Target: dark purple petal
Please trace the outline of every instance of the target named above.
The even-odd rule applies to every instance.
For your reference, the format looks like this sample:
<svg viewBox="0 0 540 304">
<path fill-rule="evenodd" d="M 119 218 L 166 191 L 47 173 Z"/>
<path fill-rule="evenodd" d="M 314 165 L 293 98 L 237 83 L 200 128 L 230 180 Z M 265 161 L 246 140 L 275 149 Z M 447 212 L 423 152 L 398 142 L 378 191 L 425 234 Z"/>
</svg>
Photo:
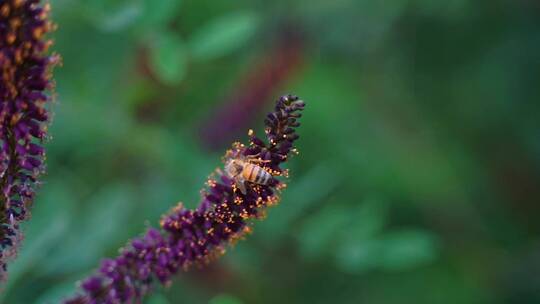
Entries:
<svg viewBox="0 0 540 304">
<path fill-rule="evenodd" d="M 102 279 L 99 277 L 91 277 L 82 282 L 81 287 L 88 292 L 93 293 L 94 293 L 100 290 L 102 286 Z"/>
</svg>

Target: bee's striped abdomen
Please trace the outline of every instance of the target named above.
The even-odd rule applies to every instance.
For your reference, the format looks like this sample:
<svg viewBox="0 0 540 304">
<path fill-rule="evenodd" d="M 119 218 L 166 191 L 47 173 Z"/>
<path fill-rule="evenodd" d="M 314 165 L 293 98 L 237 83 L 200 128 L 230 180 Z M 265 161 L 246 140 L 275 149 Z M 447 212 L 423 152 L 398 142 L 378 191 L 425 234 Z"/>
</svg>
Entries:
<svg viewBox="0 0 540 304">
<path fill-rule="evenodd" d="M 271 174 L 267 172 L 267 171 L 260 167 L 258 167 L 259 169 L 255 183 L 263 185 L 267 185 L 271 178 Z"/>
<path fill-rule="evenodd" d="M 271 174 L 264 170 L 263 168 L 253 164 L 245 164 L 243 172 L 243 176 L 246 181 L 252 182 L 258 184 L 265 185 L 269 182 L 271 178 Z"/>
</svg>

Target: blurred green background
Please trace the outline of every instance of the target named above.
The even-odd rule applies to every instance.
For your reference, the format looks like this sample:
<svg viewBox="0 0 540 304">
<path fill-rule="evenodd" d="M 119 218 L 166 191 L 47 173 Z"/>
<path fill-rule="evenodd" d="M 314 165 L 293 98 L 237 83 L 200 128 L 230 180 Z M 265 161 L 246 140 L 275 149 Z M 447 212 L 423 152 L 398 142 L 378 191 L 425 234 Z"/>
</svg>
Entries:
<svg viewBox="0 0 540 304">
<path fill-rule="evenodd" d="M 56 70 L 57 96 L 48 150 L 48 171 L 35 203 L 32 220 L 25 225 L 26 237 L 18 259 L 10 267 L 10 280 L 0 297 L 2 303 L 52 303 L 75 291 L 74 283 L 95 270 L 101 258 L 116 255 L 119 248 L 150 225 L 157 226 L 160 215 L 180 201 L 194 208 L 207 175 L 220 164 L 220 157 L 233 140 L 244 140 L 249 127 L 262 133 L 262 119 L 278 96 L 292 92 L 307 101 L 298 143 L 300 155 L 290 160 L 291 178 L 280 205 L 269 210 L 267 219 L 254 224 L 254 233 L 209 267 L 180 274 L 170 289 L 158 288 L 145 304 L 187 303 L 236 304 L 255 303 L 540 303 L 540 102 L 540 5 L 537 1 L 517 0 L 467 1 L 403 0 L 389 1 L 345 0 L 248 1 L 174 0 L 51 0 L 54 20 L 60 26 L 53 38 L 65 64 Z"/>
</svg>

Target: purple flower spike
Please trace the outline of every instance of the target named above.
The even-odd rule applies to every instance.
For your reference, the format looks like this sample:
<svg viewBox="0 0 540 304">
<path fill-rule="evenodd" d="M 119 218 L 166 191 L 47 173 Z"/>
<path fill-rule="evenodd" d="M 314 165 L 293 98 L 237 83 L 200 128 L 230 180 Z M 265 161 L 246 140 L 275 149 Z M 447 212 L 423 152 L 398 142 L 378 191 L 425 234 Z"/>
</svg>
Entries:
<svg viewBox="0 0 540 304">
<path fill-rule="evenodd" d="M 151 228 L 142 236 L 131 241 L 116 258 L 103 261 L 101 267 L 94 275 L 80 283 L 81 293 L 63 302 L 67 304 L 88 303 L 140 303 L 144 295 L 150 291 L 156 281 L 167 286 L 180 270 L 186 270 L 192 265 L 203 265 L 224 253 L 227 245 L 238 240 L 251 231 L 250 220 L 261 217 L 264 208 L 276 204 L 279 199 L 278 192 L 286 185 L 274 177 L 287 174 L 280 166 L 294 152 L 293 143 L 298 137 L 294 130 L 299 113 L 305 105 L 295 96 L 287 95 L 278 100 L 274 112 L 270 113 L 265 123 L 267 142 L 255 136 L 252 131 L 249 132 L 250 144 L 246 146 L 239 143 L 234 143 L 231 150 L 227 151 L 225 159 L 240 157 L 258 159 L 261 167 L 272 175 L 272 181 L 265 184 L 247 183 L 245 194 L 237 189 L 233 180 L 219 169 L 208 179 L 199 207 L 194 210 L 186 209 L 180 204 L 162 218 L 160 222 L 161 230 Z"/>
<path fill-rule="evenodd" d="M 48 19 L 49 5 L 41 6 L 39 0 L 0 0 L 0 190 L 0 280 L 5 279 L 7 262 L 15 256 L 22 237 L 19 227 L 20 222 L 29 217 L 29 208 L 32 203 L 35 189 L 38 183 L 37 178 L 43 170 L 44 150 L 41 144 L 46 138 L 46 128 L 49 115 L 46 108 L 51 99 L 46 93 L 53 87 L 50 74 L 51 68 L 59 59 L 57 55 L 50 56 L 46 54 L 51 42 L 44 36 L 54 28 Z"/>
</svg>

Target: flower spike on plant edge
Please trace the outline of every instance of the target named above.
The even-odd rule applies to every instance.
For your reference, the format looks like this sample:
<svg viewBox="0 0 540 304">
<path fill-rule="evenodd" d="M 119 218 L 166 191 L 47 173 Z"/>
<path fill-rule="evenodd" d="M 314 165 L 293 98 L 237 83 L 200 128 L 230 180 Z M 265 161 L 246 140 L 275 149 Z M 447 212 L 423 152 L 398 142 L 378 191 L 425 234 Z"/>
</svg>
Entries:
<svg viewBox="0 0 540 304">
<path fill-rule="evenodd" d="M 279 199 L 279 191 L 286 186 L 275 177 L 288 174 L 281 166 L 296 150 L 292 144 L 300 137 L 295 133 L 305 103 L 295 96 L 287 95 L 280 98 L 276 103 L 274 111 L 268 114 L 265 120 L 265 129 L 266 141 L 256 137 L 253 131 L 249 131 L 249 145 L 234 143 L 225 156 L 225 161 L 235 158 L 252 159 L 263 169 L 273 176 L 264 182 L 248 182 L 244 192 L 239 190 L 233 177 L 219 169 L 208 179 L 206 187 L 202 192 L 202 201 L 195 210 L 185 209 L 181 203 L 161 218 L 160 229 L 151 228 L 142 236 L 132 240 L 122 249 L 117 257 L 102 261 L 101 266 L 93 275 L 81 281 L 78 294 L 69 299 L 65 300 L 65 304 L 88 303 L 139 303 L 145 295 L 150 292 L 155 282 L 168 285 L 175 274 L 182 270 L 186 270 L 192 265 L 203 265 L 224 253 L 226 246 L 250 232 L 249 220 L 263 217 L 265 207 L 276 204 Z M 257 181 L 252 175 L 250 181 Z"/>
<path fill-rule="evenodd" d="M 39 183 L 38 177 L 44 170 L 45 153 L 42 143 L 47 137 L 47 127 L 49 120 L 48 106 L 52 99 L 50 94 L 54 86 L 51 76 L 52 67 L 59 62 L 59 55 L 48 55 L 48 49 L 52 43 L 46 36 L 55 27 L 48 19 L 50 8 L 48 4 L 40 5 L 40 0 L 0 0 L 0 281 L 5 280 L 8 262 L 16 256 L 17 249 L 23 238 L 19 224 L 29 218 L 36 187 Z"/>
</svg>

